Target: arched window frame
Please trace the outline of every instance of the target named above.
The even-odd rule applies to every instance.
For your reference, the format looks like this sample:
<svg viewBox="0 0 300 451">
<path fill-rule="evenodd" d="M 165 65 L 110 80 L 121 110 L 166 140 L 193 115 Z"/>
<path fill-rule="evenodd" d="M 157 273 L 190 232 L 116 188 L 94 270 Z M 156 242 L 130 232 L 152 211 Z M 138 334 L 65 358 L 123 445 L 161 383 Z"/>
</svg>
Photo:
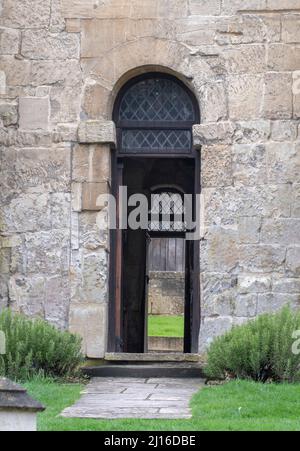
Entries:
<svg viewBox="0 0 300 451">
<path fill-rule="evenodd" d="M 142 155 L 183 155 L 187 156 L 193 154 L 193 142 L 192 129 L 193 125 L 200 122 L 200 113 L 198 103 L 196 98 L 189 88 L 181 81 L 169 74 L 155 72 L 141 75 L 132 79 L 124 85 L 120 91 L 116 100 L 113 115 L 117 130 L 117 148 L 119 156 Z M 145 121 L 141 120 L 136 121 L 120 119 L 120 110 L 122 102 L 128 91 L 136 84 L 142 81 L 154 79 L 170 80 L 179 86 L 190 99 L 193 110 L 193 120 L 153 121 L 149 120 Z M 128 131 L 135 131 L 148 133 L 153 130 L 170 133 L 177 133 L 184 132 L 188 135 L 189 144 L 186 146 L 179 146 L 178 148 L 164 147 L 163 145 L 159 148 L 124 148 L 124 134 Z"/>
</svg>

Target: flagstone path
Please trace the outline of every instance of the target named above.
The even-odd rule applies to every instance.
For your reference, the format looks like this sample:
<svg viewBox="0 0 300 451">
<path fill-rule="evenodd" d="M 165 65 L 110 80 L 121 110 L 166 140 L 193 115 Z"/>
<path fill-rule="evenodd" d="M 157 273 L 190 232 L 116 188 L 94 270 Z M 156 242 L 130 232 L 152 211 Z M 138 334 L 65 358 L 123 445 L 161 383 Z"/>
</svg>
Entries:
<svg viewBox="0 0 300 451">
<path fill-rule="evenodd" d="M 200 379 L 155 378 L 151 379 L 129 378 L 93 378 L 82 393 L 82 395 L 78 402 L 63 411 L 61 416 L 71 418 L 115 419 L 129 418 L 150 419 L 186 419 L 191 418 L 192 414 L 189 405 L 191 398 L 204 384 L 204 380 Z"/>
</svg>

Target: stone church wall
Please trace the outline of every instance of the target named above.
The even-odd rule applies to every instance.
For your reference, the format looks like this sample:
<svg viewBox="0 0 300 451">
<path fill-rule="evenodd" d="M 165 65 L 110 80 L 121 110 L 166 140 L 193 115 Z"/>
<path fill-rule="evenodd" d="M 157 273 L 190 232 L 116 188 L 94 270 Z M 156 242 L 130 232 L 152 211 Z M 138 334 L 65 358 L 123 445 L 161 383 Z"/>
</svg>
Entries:
<svg viewBox="0 0 300 451">
<path fill-rule="evenodd" d="M 194 144 L 201 154 L 202 218 L 201 263 L 201 306 L 202 314 L 199 351 L 203 351 L 214 336 L 263 312 L 275 311 L 288 302 L 297 309 L 300 304 L 300 152 L 299 129 L 300 105 L 300 0 L 0 0 L 0 268 L 0 308 L 8 306 L 27 315 L 43 317 L 58 327 L 78 332 L 84 337 L 84 350 L 89 357 L 102 357 L 106 349 L 107 330 L 109 251 L 108 232 L 99 233 L 95 220 L 105 221 L 106 213 L 103 205 L 96 205 L 96 197 L 111 190 L 110 149 L 115 143 L 114 125 L 111 121 L 113 104 L 120 87 L 131 77 L 151 70 L 171 73 L 183 80 L 197 96 L 201 111 L 201 124 L 194 126 Z"/>
</svg>

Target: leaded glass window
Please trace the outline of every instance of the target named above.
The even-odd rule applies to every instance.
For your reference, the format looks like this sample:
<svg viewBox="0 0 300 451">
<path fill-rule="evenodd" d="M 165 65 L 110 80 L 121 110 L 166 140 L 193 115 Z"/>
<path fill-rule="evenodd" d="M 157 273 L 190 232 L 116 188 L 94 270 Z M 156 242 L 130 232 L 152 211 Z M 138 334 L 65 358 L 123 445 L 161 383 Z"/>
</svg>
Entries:
<svg viewBox="0 0 300 451">
<path fill-rule="evenodd" d="M 119 152 L 124 154 L 133 153 L 151 154 L 156 153 L 189 153 L 192 149 L 192 126 L 198 121 L 194 98 L 184 85 L 174 78 L 160 74 L 151 74 L 142 78 L 138 77 L 122 90 L 117 103 L 117 110 L 115 115 L 118 131 L 118 142 Z"/>
<path fill-rule="evenodd" d="M 171 231 L 182 232 L 186 230 L 186 226 L 184 218 L 184 207 L 183 196 L 177 192 L 158 192 L 151 195 L 151 209 L 149 213 L 149 231 L 153 232 L 164 231 L 162 232 Z"/>
</svg>

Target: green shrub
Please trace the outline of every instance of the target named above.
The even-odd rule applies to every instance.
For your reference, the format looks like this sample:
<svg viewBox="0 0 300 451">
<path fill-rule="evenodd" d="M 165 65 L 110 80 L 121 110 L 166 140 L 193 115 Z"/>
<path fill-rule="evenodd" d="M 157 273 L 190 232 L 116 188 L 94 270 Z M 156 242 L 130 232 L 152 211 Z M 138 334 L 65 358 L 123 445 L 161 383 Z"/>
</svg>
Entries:
<svg viewBox="0 0 300 451">
<path fill-rule="evenodd" d="M 279 312 L 274 314 L 264 314 L 249 322 L 243 325 L 235 327 L 224 335 L 215 339 L 208 351 L 208 361 L 206 369 L 207 376 L 211 378 L 220 378 L 231 377 L 245 379 L 252 379 L 256 381 L 265 381 L 269 379 L 276 381 L 284 381 L 291 382 L 300 380 L 300 355 L 292 352 L 292 348 L 295 341 L 294 335 L 295 331 L 300 330 L 300 312 L 294 312 L 288 307 L 286 307 Z"/>
<path fill-rule="evenodd" d="M 0 330 L 4 332 L 6 337 L 6 354 L 0 357 L 0 375 L 8 377 L 15 380 L 27 380 L 37 375 L 41 375 L 53 377 L 68 377 L 74 375 L 82 361 L 81 346 L 81 339 L 78 337 L 67 332 L 60 331 L 44 321 L 40 320 L 31 320 L 22 315 L 13 313 L 9 310 L 4 310 L 0 315 Z"/>
</svg>

